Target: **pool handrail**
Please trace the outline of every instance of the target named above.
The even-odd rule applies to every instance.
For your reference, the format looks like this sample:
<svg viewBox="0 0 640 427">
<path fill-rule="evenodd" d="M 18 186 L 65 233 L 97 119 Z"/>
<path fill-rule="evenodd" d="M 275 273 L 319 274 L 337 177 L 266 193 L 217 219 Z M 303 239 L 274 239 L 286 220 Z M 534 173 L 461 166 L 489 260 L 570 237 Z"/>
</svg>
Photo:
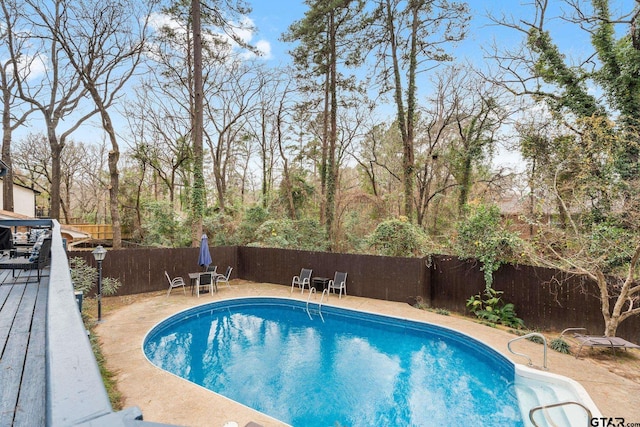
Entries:
<svg viewBox="0 0 640 427">
<path fill-rule="evenodd" d="M 524 357 L 528 359 L 528 365 L 533 366 L 531 358 L 527 355 L 523 353 L 518 353 L 511 349 L 511 344 L 519 340 L 528 338 L 536 336 L 543 340 L 544 350 L 543 368 L 548 371 L 547 362 L 547 342 L 546 337 L 542 334 L 535 332 L 533 332 L 528 334 L 511 339 L 507 344 L 507 347 L 510 352 L 515 355 Z"/>
<path fill-rule="evenodd" d="M 556 403 L 537 406 L 533 408 L 529 411 L 529 418 L 534 427 L 543 427 L 536 423 L 534 419 L 534 413 L 538 411 L 542 411 L 546 421 L 547 417 L 547 409 L 563 406 L 570 405 L 576 405 L 585 410 L 588 417 L 587 422 L 587 426 L 591 426 L 591 421 L 593 417 L 591 410 L 586 406 L 580 402 L 572 401 L 565 401 Z M 549 422 L 553 425 L 555 425 L 552 420 L 549 419 Z"/>
</svg>

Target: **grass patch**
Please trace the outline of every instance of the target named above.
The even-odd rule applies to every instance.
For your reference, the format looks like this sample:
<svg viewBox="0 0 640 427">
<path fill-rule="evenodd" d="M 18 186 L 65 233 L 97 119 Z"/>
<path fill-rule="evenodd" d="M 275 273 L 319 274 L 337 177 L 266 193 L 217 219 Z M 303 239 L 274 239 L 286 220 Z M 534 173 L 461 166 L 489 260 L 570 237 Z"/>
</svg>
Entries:
<svg viewBox="0 0 640 427">
<path fill-rule="evenodd" d="M 124 405 L 124 400 L 122 395 L 118 389 L 115 377 L 116 374 L 107 368 L 105 359 L 101 349 L 99 341 L 97 336 L 94 332 L 95 323 L 95 319 L 88 314 L 88 308 L 93 304 L 83 304 L 83 311 L 82 316 L 85 327 L 89 332 L 89 338 L 92 349 L 99 368 L 104 385 L 113 409 L 116 411 L 123 409 Z"/>
</svg>

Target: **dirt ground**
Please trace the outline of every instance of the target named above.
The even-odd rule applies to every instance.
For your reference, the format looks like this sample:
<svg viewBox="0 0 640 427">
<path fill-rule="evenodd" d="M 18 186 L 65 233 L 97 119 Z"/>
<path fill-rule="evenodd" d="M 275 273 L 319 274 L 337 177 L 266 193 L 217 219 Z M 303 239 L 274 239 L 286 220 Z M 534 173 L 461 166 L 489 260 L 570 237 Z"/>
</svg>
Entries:
<svg viewBox="0 0 640 427">
<path fill-rule="evenodd" d="M 197 298 L 190 295 L 185 296 L 176 289 L 169 298 L 164 291 L 130 296 L 103 298 L 102 303 L 103 322 L 96 327 L 108 368 L 115 372 L 119 390 L 123 394 L 124 406 L 137 406 L 141 408 L 146 420 L 180 425 L 199 426 L 222 426 L 231 420 L 241 426 L 254 422 L 264 426 L 279 426 L 283 424 L 264 415 L 182 380 L 151 365 L 142 354 L 141 346 L 146 332 L 158 322 L 170 315 L 187 308 L 216 300 L 246 296 L 271 296 L 290 297 L 288 287 L 242 281 L 235 279 L 230 288 L 223 287 L 216 295 Z M 640 394 L 640 350 L 618 351 L 614 356 L 610 349 L 583 349 L 579 359 L 549 350 L 549 371 L 575 379 L 585 388 L 605 417 L 624 417 L 627 423 L 640 423 L 640 408 L 636 403 Z M 414 308 L 406 304 L 375 300 L 349 296 L 340 300 L 331 298 L 331 304 L 431 322 L 462 331 L 483 341 L 517 363 L 526 363 L 506 351 L 506 344 L 514 335 L 503 329 L 490 327 L 453 313 L 447 316 Z M 530 348 L 529 354 L 541 353 L 535 343 L 519 341 L 524 348 Z M 95 301 L 87 298 L 85 312 L 96 313 Z M 558 337 L 558 331 L 543 332 L 549 341 Z M 165 397 L 168 390 L 181 393 L 179 399 Z M 541 360 L 534 359 L 534 365 L 542 365 Z M 577 346 L 573 345 L 571 350 L 576 352 Z"/>
</svg>

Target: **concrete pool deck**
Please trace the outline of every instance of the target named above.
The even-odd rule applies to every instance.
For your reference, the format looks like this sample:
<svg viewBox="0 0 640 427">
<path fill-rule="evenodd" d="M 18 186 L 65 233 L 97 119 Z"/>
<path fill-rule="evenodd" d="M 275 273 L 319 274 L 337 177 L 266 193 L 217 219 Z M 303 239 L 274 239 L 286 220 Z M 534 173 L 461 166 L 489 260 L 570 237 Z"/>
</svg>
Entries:
<svg viewBox="0 0 640 427">
<path fill-rule="evenodd" d="M 116 373 L 118 388 L 123 395 L 125 407 L 138 406 L 142 411 L 145 420 L 184 426 L 223 426 L 231 420 L 242 427 L 251 422 L 266 426 L 281 426 L 285 424 L 162 370 L 149 363 L 142 352 L 142 342 L 146 334 L 156 323 L 177 312 L 198 305 L 230 298 L 253 296 L 291 297 L 306 301 L 309 293 L 301 295 L 299 289 L 291 294 L 288 286 L 233 280 L 230 288 L 223 284 L 217 293 L 200 295 L 199 299 L 189 293 L 185 296 L 180 288 L 174 289 L 168 298 L 165 292 L 121 297 L 103 298 L 103 322 L 96 327 L 108 368 Z M 579 359 L 550 350 L 548 354 L 549 371 L 578 381 L 586 390 L 605 417 L 623 417 L 626 423 L 640 423 L 640 405 L 636 404 L 640 391 L 640 384 L 611 372 L 604 366 L 586 357 Z M 516 336 L 500 329 L 488 327 L 457 316 L 446 316 L 414 308 L 407 304 L 349 296 L 340 299 L 331 295 L 328 305 L 355 309 L 428 322 L 451 328 L 467 334 L 489 345 L 516 363 L 526 364 L 526 360 L 507 352 L 507 342 Z M 512 345 L 513 350 L 531 355 L 535 366 L 542 366 L 543 353 L 541 345 L 522 339 Z"/>
</svg>

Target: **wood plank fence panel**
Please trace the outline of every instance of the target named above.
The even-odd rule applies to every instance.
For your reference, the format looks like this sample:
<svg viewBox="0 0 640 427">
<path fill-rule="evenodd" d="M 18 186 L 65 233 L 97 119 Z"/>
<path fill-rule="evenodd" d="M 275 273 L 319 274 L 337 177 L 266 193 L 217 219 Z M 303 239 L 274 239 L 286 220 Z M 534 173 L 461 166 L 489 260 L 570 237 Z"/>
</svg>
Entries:
<svg viewBox="0 0 640 427">
<path fill-rule="evenodd" d="M 188 273 L 201 271 L 202 267 L 197 265 L 199 248 L 138 248 L 134 249 L 110 250 L 102 263 L 103 277 L 111 277 L 119 279 L 123 286 L 118 290 L 118 295 L 127 295 L 168 289 L 168 283 L 164 274 L 166 270 L 171 277 L 181 276 L 188 282 Z M 236 247 L 210 247 L 213 263 L 218 265 L 218 270 L 223 272 L 228 265 L 235 268 L 237 263 L 236 256 L 237 251 Z M 69 257 L 79 257 L 85 259 L 87 264 L 97 268 L 97 264 L 90 251 L 69 251 Z M 234 271 L 230 277 L 238 277 Z M 89 294 L 95 294 L 95 288 Z"/>
<path fill-rule="evenodd" d="M 252 281 L 290 285 L 294 275 L 298 275 L 303 267 L 313 269 L 313 277 L 327 277 L 333 279 L 336 271 L 347 272 L 347 291 L 349 295 L 360 296 L 404 302 L 419 295 L 425 297 L 429 294 L 425 287 L 426 267 L 423 260 L 414 258 L 398 258 L 367 255 L 347 254 L 247 247 L 240 247 L 239 252 L 239 260 L 242 277 Z"/>
<path fill-rule="evenodd" d="M 485 286 L 483 273 L 479 270 L 478 263 L 469 261 L 461 261 L 457 257 L 449 256 L 432 256 L 431 286 L 432 292 L 431 296 L 432 306 L 436 308 L 442 308 L 462 313 L 466 312 L 466 300 L 470 297 L 485 289 Z"/>
<path fill-rule="evenodd" d="M 292 277 L 300 273 L 301 268 L 312 268 L 314 277 L 333 277 L 336 271 L 348 272 L 347 287 L 349 295 L 412 303 L 419 296 L 433 307 L 466 313 L 466 299 L 484 290 L 485 284 L 479 261 L 459 260 L 456 256 L 435 255 L 422 259 L 334 253 L 251 247 L 211 247 L 213 264 L 223 273 L 228 265 L 234 268 L 232 278 L 290 286 Z M 494 275 L 494 289 L 504 291 L 503 297 L 506 302 L 514 303 L 517 313 L 529 328 L 543 330 L 552 329 L 559 330 L 569 327 L 585 327 L 595 334 L 602 334 L 603 321 L 597 296 L 597 286 L 581 277 L 569 277 L 555 270 L 521 265 L 503 265 Z M 168 286 L 164 277 L 165 269 L 172 276 L 188 277 L 188 273 L 201 270 L 197 264 L 198 248 L 173 248 L 169 249 L 128 249 L 109 252 L 103 264 L 104 276 L 119 278 L 123 285 L 117 294 L 122 295 L 162 290 L 166 290 Z M 627 321 L 620 326 L 618 335 L 634 342 L 640 342 L 640 316 Z M 91 252 L 72 251 L 69 256 L 82 256 L 91 265 L 96 265 Z"/>
</svg>

